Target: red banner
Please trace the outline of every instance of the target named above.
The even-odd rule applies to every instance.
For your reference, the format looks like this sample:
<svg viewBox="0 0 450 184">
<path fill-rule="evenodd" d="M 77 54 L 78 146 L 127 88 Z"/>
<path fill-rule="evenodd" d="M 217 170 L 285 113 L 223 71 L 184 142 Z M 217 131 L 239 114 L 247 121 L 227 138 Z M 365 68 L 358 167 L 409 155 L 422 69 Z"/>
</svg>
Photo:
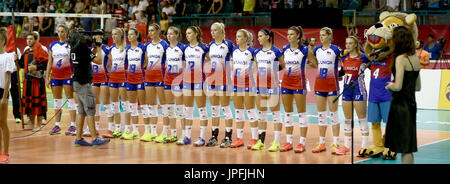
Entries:
<svg viewBox="0 0 450 184">
<path fill-rule="evenodd" d="M 8 42 L 6 46 L 6 52 L 14 52 L 15 50 L 15 27 L 11 26 L 9 27 L 7 27 L 7 32 Z"/>
</svg>

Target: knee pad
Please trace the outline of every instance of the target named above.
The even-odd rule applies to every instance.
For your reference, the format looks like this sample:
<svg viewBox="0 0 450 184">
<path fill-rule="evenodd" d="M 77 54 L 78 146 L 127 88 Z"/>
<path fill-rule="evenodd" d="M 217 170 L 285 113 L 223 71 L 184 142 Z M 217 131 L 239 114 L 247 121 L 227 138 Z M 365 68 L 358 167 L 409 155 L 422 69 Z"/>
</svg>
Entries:
<svg viewBox="0 0 450 184">
<path fill-rule="evenodd" d="M 298 116 L 299 120 L 300 128 L 304 128 L 308 127 L 307 118 L 306 113 L 299 113 Z"/>
<path fill-rule="evenodd" d="M 149 112 L 148 116 L 151 118 L 156 117 L 158 116 L 157 105 L 150 105 L 149 108 Z"/>
<path fill-rule="evenodd" d="M 285 127 L 292 127 L 294 123 L 293 121 L 294 121 L 293 115 L 292 114 L 294 113 L 290 112 L 286 112 L 285 115 Z"/>
<path fill-rule="evenodd" d="M 214 118 L 220 117 L 220 110 L 219 106 L 211 106 L 211 113 L 212 111 L 211 117 Z"/>
<path fill-rule="evenodd" d="M 339 124 L 339 120 L 338 113 L 337 111 L 335 112 L 330 112 L 330 117 L 332 126 L 333 125 L 337 125 Z"/>
<path fill-rule="evenodd" d="M 106 104 L 105 106 L 104 104 L 106 114 L 108 118 L 114 117 L 113 116 L 114 114 L 113 111 L 114 113 L 113 109 L 113 105 L 111 104 Z"/>
<path fill-rule="evenodd" d="M 130 103 L 130 107 L 129 111 L 131 112 L 131 116 L 139 116 L 138 110 L 137 107 L 138 106 L 137 103 Z"/>
<path fill-rule="evenodd" d="M 162 105 L 162 113 L 163 117 L 168 117 L 169 116 L 169 112 L 170 106 L 169 105 L 171 104 L 166 104 Z"/>
<path fill-rule="evenodd" d="M 54 108 L 57 110 L 61 109 L 62 107 L 63 102 L 62 99 L 54 99 Z"/>
<path fill-rule="evenodd" d="M 258 111 L 258 120 L 261 122 L 266 122 L 266 117 L 267 119 L 266 115 L 267 117 L 267 112 L 265 111 Z"/>
<path fill-rule="evenodd" d="M 179 115 L 182 119 L 184 116 L 184 112 L 183 114 L 184 109 L 184 105 L 176 105 L 176 110 L 178 114 L 178 117 Z"/>
<path fill-rule="evenodd" d="M 96 107 L 95 116 L 100 116 L 101 104 L 96 104 Z"/>
<path fill-rule="evenodd" d="M 193 120 L 193 107 L 184 107 L 184 117 L 188 120 Z"/>
<path fill-rule="evenodd" d="M 71 98 L 73 99 L 68 99 L 68 110 L 77 110 L 77 106 L 75 102 L 75 99 Z"/>
<path fill-rule="evenodd" d="M 167 104 L 166 107 L 167 105 L 168 117 L 172 119 L 175 118 L 176 118 L 175 109 L 176 109 L 176 105 L 174 104 Z"/>
<path fill-rule="evenodd" d="M 344 133 L 345 133 L 347 134 L 352 133 L 351 120 L 352 119 L 345 119 L 344 128 Z"/>
<path fill-rule="evenodd" d="M 274 124 L 275 123 L 281 123 L 281 113 L 278 111 L 274 111 L 276 112 L 272 112 L 272 116 Z"/>
<path fill-rule="evenodd" d="M 322 111 L 324 112 L 318 112 L 318 125 L 321 126 L 328 126 L 327 120 L 327 116 L 326 111 Z"/>
<path fill-rule="evenodd" d="M 124 113 L 128 113 L 129 112 L 129 108 L 128 101 L 122 101 L 120 102 Z"/>
<path fill-rule="evenodd" d="M 141 105 L 142 109 L 141 112 L 142 110 L 143 118 L 149 118 L 149 106 L 147 105 Z"/>
<path fill-rule="evenodd" d="M 233 119 L 233 114 L 232 114 L 230 106 L 224 106 L 226 107 L 222 107 L 222 111 L 226 120 Z"/>
<path fill-rule="evenodd" d="M 257 117 L 256 113 L 256 109 L 249 109 L 251 110 L 247 110 L 247 114 L 250 122 L 254 122 L 258 120 Z"/>
<path fill-rule="evenodd" d="M 368 122 L 366 118 L 362 119 L 359 119 L 359 121 L 361 133 L 365 134 L 369 133 L 369 131 Z"/>
<path fill-rule="evenodd" d="M 201 107 L 203 108 L 198 108 L 199 112 L 200 120 L 208 120 L 207 112 L 205 107 Z"/>
<path fill-rule="evenodd" d="M 113 108 L 113 113 L 116 114 L 120 113 L 120 102 L 112 102 Z"/>
<path fill-rule="evenodd" d="M 245 117 L 244 116 L 244 110 L 242 109 L 235 109 L 236 121 L 237 122 L 243 122 Z"/>
</svg>

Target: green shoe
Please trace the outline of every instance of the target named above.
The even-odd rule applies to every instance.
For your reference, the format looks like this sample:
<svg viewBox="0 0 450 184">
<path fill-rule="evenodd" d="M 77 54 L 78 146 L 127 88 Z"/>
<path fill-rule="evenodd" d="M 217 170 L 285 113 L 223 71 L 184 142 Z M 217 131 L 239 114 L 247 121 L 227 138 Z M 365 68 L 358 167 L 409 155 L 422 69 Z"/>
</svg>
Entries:
<svg viewBox="0 0 450 184">
<path fill-rule="evenodd" d="M 166 143 L 172 143 L 177 141 L 177 137 L 172 135 L 167 137 L 164 139 L 165 144 Z"/>
<path fill-rule="evenodd" d="M 273 142 L 269 149 L 270 152 L 276 152 L 280 150 L 280 144 L 276 142 Z"/>
<path fill-rule="evenodd" d="M 264 142 L 263 144 L 261 141 L 262 140 L 258 140 L 258 142 L 250 149 L 255 150 L 261 150 L 265 148 Z"/>
<path fill-rule="evenodd" d="M 149 133 L 144 133 L 144 134 L 140 139 L 140 141 L 148 142 L 152 141 L 151 138 L 151 134 Z"/>
<path fill-rule="evenodd" d="M 184 140 L 184 136 L 179 139 L 178 140 L 176 143 L 178 145 L 184 145 L 184 141 L 182 140 Z"/>
<path fill-rule="evenodd" d="M 165 141 L 164 140 L 167 136 L 161 133 L 161 134 L 154 139 L 156 141 L 154 142 L 160 143 L 164 143 Z"/>
<path fill-rule="evenodd" d="M 136 138 L 137 138 L 141 137 L 139 135 L 139 133 L 134 133 L 136 132 L 129 133 L 127 132 L 123 134 L 121 138 L 127 140 L 132 140 Z"/>
<path fill-rule="evenodd" d="M 140 136 L 139 132 L 132 132 L 131 134 L 133 139 L 136 139 L 140 137 Z"/>
<path fill-rule="evenodd" d="M 123 139 L 130 139 L 131 137 L 131 135 L 126 129 L 121 136 L 120 138 Z"/>
<path fill-rule="evenodd" d="M 115 138 L 118 138 L 122 136 L 122 132 L 121 132 L 117 130 L 114 131 L 112 136 Z"/>
</svg>

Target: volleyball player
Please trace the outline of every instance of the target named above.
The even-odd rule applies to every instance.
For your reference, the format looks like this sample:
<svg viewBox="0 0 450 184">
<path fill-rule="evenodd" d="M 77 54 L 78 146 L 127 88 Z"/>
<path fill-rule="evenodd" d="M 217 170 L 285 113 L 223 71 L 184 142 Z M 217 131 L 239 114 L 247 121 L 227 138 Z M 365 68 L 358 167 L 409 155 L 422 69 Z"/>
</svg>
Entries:
<svg viewBox="0 0 450 184">
<path fill-rule="evenodd" d="M 293 143 L 292 136 L 295 115 L 299 118 L 300 132 L 300 142 L 294 151 L 300 153 L 305 151 L 306 139 L 307 131 L 308 127 L 306 113 L 306 95 L 307 91 L 306 89 L 305 70 L 306 60 L 309 56 L 310 60 L 313 56 L 308 53 L 308 47 L 302 45 L 303 30 L 301 26 L 293 26 L 288 29 L 287 35 L 287 39 L 290 43 L 283 48 L 283 55 L 280 61 L 284 69 L 284 73 L 281 86 L 281 95 L 283 102 L 285 113 L 286 143 L 281 147 L 280 152 L 289 151 L 293 149 Z M 293 105 L 294 99 L 297 109 L 298 114 L 293 112 Z"/>
<path fill-rule="evenodd" d="M 167 116 L 168 108 L 165 104 L 164 83 L 163 85 L 164 75 L 165 55 L 165 51 L 168 47 L 168 43 L 160 38 L 161 34 L 160 26 L 157 24 L 151 24 L 149 27 L 149 35 L 151 39 L 151 42 L 149 42 L 145 45 L 146 55 L 145 55 L 147 62 L 145 74 L 145 89 L 146 103 L 148 107 L 144 107 L 147 112 L 147 116 L 145 116 L 150 118 L 150 123 L 151 133 L 145 134 L 141 137 L 141 141 L 154 141 L 160 143 L 164 142 L 164 140 L 167 136 L 169 121 Z M 157 104 L 157 97 L 158 97 L 160 106 L 162 107 L 163 117 L 163 129 L 162 133 L 158 137 L 157 130 L 158 115 Z M 148 128 L 148 123 L 145 122 L 145 123 Z"/>
<path fill-rule="evenodd" d="M 231 146 L 232 140 L 231 138 L 232 134 L 232 129 L 233 115 L 230 106 L 230 95 L 228 86 L 230 82 L 230 58 L 233 47 L 233 42 L 225 38 L 225 25 L 222 23 L 216 22 L 211 25 L 211 33 L 213 40 L 209 45 L 209 51 L 206 56 L 210 58 L 206 65 L 207 76 L 206 80 L 208 85 L 207 94 L 210 100 L 212 113 L 211 117 L 212 125 L 212 136 L 206 144 L 206 146 L 216 146 L 218 141 L 220 118 L 220 105 L 223 114 L 225 117 L 226 130 L 225 137 L 219 146 L 223 148 Z M 201 132 L 205 132 L 206 126 L 201 126 Z"/>
<path fill-rule="evenodd" d="M 167 38 L 170 44 L 166 51 L 166 56 L 164 88 L 166 103 L 169 107 L 169 112 L 168 112 L 170 127 L 171 135 L 164 139 L 165 142 L 168 143 L 176 142 L 178 140 L 177 133 L 176 124 L 181 124 L 182 132 L 180 139 L 184 139 L 185 133 L 184 128 L 185 130 L 185 123 L 183 111 L 184 108 L 182 92 L 183 86 L 182 74 L 184 69 L 183 63 L 184 59 L 184 55 L 185 45 L 180 42 L 181 38 L 182 38 L 181 31 L 179 28 L 172 26 L 168 28 L 167 34 Z M 178 121 L 175 114 L 175 108 L 180 117 L 179 122 L 181 123 L 177 123 Z"/>
<path fill-rule="evenodd" d="M 203 70 L 206 53 L 208 53 L 208 49 L 207 45 L 202 42 L 202 33 L 200 28 L 196 26 L 189 26 L 186 31 L 186 38 L 189 43 L 187 44 L 184 52 L 185 56 L 185 68 L 183 76 L 183 102 L 185 106 L 184 113 L 186 119 L 185 122 L 185 136 L 183 140 L 178 141 L 178 144 L 181 145 L 191 144 L 191 133 L 193 118 L 194 108 L 193 110 L 194 100 L 195 100 L 199 111 L 200 119 L 200 126 L 207 126 L 208 118 L 206 108 L 206 98 L 205 94 L 203 90 L 203 84 L 205 77 Z M 198 139 L 194 144 L 194 146 L 204 146 L 206 142 L 204 138 L 205 130 L 204 128 L 202 133 L 202 130 Z"/>
<path fill-rule="evenodd" d="M 332 44 L 332 40 L 333 34 L 331 28 L 325 27 L 320 30 L 320 38 L 322 45 L 315 48 L 313 52 L 315 57 L 310 59 L 315 67 L 317 65 L 318 73 L 315 83 L 315 90 L 316 102 L 318 113 L 320 139 L 318 145 L 311 152 L 316 153 L 326 151 L 325 140 L 326 130 L 328 125 L 327 120 L 327 103 L 330 111 L 330 117 L 332 126 L 333 134 L 332 154 L 335 154 L 339 147 L 338 143 L 340 124 L 339 126 L 338 107 L 338 103 L 333 103 L 333 101 L 336 97 L 339 91 L 338 78 L 338 61 L 341 51 L 341 49 L 337 46 Z"/>
<path fill-rule="evenodd" d="M 101 103 L 103 104 L 106 114 L 109 120 L 109 122 L 113 122 L 113 114 L 110 109 L 110 101 L 108 83 L 107 72 L 107 68 L 109 49 L 107 45 L 102 44 L 98 53 L 96 54 L 100 54 L 102 63 L 100 65 L 92 62 L 92 69 L 93 73 L 92 88 L 95 96 L 96 101 L 95 124 L 96 130 L 96 134 L 99 135 L 98 131 L 99 129 L 101 109 Z M 103 35 L 94 35 L 93 38 L 99 43 L 101 43 Z M 84 131 L 83 136 L 89 137 L 91 136 L 88 125 Z M 95 47 L 90 48 L 94 49 Z"/>
<path fill-rule="evenodd" d="M 49 51 L 49 55 L 48 59 L 47 68 L 44 77 L 47 86 L 49 89 L 51 84 L 52 93 L 54 100 L 55 113 L 56 119 L 55 126 L 50 132 L 51 135 L 56 135 L 61 133 L 61 118 L 63 102 L 62 98 L 62 94 L 63 88 L 68 102 L 68 108 L 70 116 L 70 126 L 67 132 L 64 133 L 67 135 L 76 135 L 76 103 L 73 95 L 72 82 L 73 84 L 72 76 L 72 72 L 69 53 L 70 51 L 70 47 L 67 42 L 68 38 L 68 30 L 67 26 L 63 25 L 57 25 L 58 36 L 59 40 L 55 41 L 50 44 Z M 50 76 L 50 81 L 48 80 Z"/>
<path fill-rule="evenodd" d="M 125 121 L 129 122 L 130 118 L 128 113 L 127 102 L 126 84 L 127 80 L 126 78 L 127 62 L 126 57 L 127 53 L 127 49 L 129 49 L 129 45 L 126 44 L 125 39 L 125 33 L 123 29 L 119 28 L 115 28 L 112 32 L 112 37 L 114 45 L 110 47 L 110 51 L 108 55 L 111 61 L 111 65 L 108 66 L 110 71 L 109 82 L 109 88 L 111 104 L 110 108 L 111 108 L 113 113 L 115 126 L 113 122 L 108 122 L 108 131 L 102 136 L 108 138 L 118 138 L 122 136 L 121 122 L 120 105 L 122 105 L 123 110 L 125 114 Z M 119 103 L 119 95 L 121 101 Z"/>
<path fill-rule="evenodd" d="M 128 63 L 127 68 L 127 85 L 126 89 L 127 91 L 128 107 L 122 107 L 124 108 L 128 108 L 128 112 L 131 113 L 131 117 L 133 125 L 133 130 L 131 133 L 130 126 L 130 122 L 126 122 L 125 128 L 121 138 L 123 139 L 130 140 L 141 137 L 138 130 L 139 116 L 137 105 L 138 106 L 137 101 L 145 102 L 144 72 L 145 48 L 143 43 L 141 43 L 142 39 L 142 35 L 141 32 L 134 28 L 130 28 L 128 32 L 128 39 L 130 42 L 130 46 L 127 50 L 127 54 L 126 55 Z"/>
<path fill-rule="evenodd" d="M 236 44 L 238 45 L 233 48 L 233 58 L 231 66 L 232 67 L 233 89 L 233 102 L 235 109 L 237 136 L 236 140 L 232 143 L 230 147 L 233 148 L 244 146 L 243 136 L 244 132 L 244 110 L 246 110 L 250 123 L 252 137 L 248 146 L 249 150 L 258 141 L 258 124 L 256 114 L 255 104 L 254 89 L 254 85 L 253 71 L 255 70 L 254 53 L 255 49 L 251 46 L 253 43 L 253 34 L 244 29 L 239 29 L 236 34 Z"/>
<path fill-rule="evenodd" d="M 369 130 L 368 129 L 368 125 L 366 117 L 367 95 L 364 80 L 364 74 L 359 74 L 364 72 L 366 65 L 369 61 L 365 54 L 361 52 L 357 36 L 350 36 L 346 38 L 346 50 L 349 53 L 342 57 L 344 73 L 345 71 L 344 82 L 344 89 L 342 99 L 342 106 L 345 118 L 344 131 L 345 136 L 344 140 L 344 144 L 336 153 L 336 155 L 344 155 L 350 152 L 352 127 L 353 108 L 354 108 L 358 116 L 362 138 L 362 144 L 357 156 L 362 157 L 364 154 L 364 150 L 367 146 Z"/>
<path fill-rule="evenodd" d="M 258 40 L 262 48 L 257 49 L 255 52 L 256 63 L 258 67 L 256 97 L 256 104 L 259 111 L 259 128 L 258 126 L 259 139 L 255 145 L 250 149 L 255 150 L 259 150 L 264 149 L 265 145 L 264 144 L 267 126 L 266 118 L 267 114 L 267 108 L 270 107 L 274 124 L 274 140 L 268 151 L 279 151 L 280 147 L 279 140 L 282 128 L 281 120 L 279 91 L 280 92 L 278 76 L 279 64 L 279 60 L 282 55 L 279 49 L 274 44 L 274 34 L 271 30 L 263 29 L 258 32 Z"/>
</svg>

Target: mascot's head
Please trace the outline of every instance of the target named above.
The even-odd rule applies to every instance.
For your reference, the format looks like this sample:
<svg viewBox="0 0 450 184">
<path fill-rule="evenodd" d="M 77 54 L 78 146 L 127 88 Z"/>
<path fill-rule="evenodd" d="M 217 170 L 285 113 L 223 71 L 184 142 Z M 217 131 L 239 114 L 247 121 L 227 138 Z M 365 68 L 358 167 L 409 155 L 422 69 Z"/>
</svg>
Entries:
<svg viewBox="0 0 450 184">
<path fill-rule="evenodd" d="M 365 53 L 370 53 L 376 49 L 380 49 L 386 46 L 389 46 L 390 50 L 379 55 L 378 60 L 382 60 L 388 56 L 393 52 L 392 37 L 394 28 L 402 25 L 408 27 L 413 33 L 413 37 L 417 40 L 418 31 L 417 26 L 415 22 L 417 18 L 415 14 L 409 14 L 396 12 L 390 13 L 392 12 L 382 12 L 379 18 L 379 22 L 372 26 L 365 32 L 366 44 L 364 49 Z M 369 59 L 374 59 L 373 57 Z"/>
</svg>

